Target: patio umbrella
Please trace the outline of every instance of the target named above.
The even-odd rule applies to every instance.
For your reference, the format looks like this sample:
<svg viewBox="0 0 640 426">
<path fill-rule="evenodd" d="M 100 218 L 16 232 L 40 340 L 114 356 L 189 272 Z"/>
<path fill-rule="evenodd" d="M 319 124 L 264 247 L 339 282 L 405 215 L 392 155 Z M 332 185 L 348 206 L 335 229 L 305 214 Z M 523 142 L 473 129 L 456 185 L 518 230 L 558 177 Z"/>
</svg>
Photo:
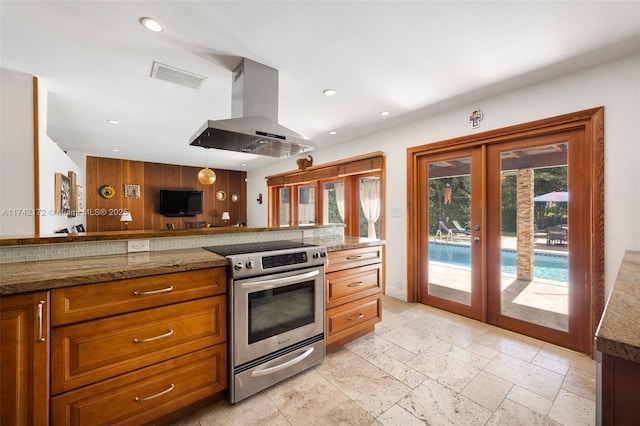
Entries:
<svg viewBox="0 0 640 426">
<path fill-rule="evenodd" d="M 568 192 L 561 191 L 557 192 L 552 192 L 540 195 L 533 198 L 534 202 L 568 202 Z"/>
</svg>

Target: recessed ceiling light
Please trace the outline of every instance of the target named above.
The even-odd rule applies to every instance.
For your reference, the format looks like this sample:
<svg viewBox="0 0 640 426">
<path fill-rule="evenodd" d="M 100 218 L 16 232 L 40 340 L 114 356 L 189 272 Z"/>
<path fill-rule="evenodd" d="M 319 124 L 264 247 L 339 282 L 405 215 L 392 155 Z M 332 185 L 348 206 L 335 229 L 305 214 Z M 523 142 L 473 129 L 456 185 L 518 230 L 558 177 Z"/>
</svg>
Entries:
<svg viewBox="0 0 640 426">
<path fill-rule="evenodd" d="M 119 121 L 115 120 L 108 120 L 106 121 L 110 124 L 119 124 Z"/>
<path fill-rule="evenodd" d="M 381 116 L 388 116 L 390 113 L 387 111 L 383 111 L 378 114 Z"/>
<path fill-rule="evenodd" d="M 156 32 L 160 32 L 164 31 L 164 29 L 163 25 L 159 23 L 159 22 L 152 18 L 146 17 L 142 17 L 139 21 L 141 25 L 150 30 Z"/>
<path fill-rule="evenodd" d="M 338 133 L 335 131 L 330 131 L 329 133 L 330 135 L 334 135 Z"/>
<path fill-rule="evenodd" d="M 324 95 L 329 96 L 333 96 L 337 94 L 337 91 L 333 89 L 325 89 L 323 92 Z"/>
<path fill-rule="evenodd" d="M 116 148 L 111 150 L 114 152 L 119 152 L 120 150 Z"/>
</svg>

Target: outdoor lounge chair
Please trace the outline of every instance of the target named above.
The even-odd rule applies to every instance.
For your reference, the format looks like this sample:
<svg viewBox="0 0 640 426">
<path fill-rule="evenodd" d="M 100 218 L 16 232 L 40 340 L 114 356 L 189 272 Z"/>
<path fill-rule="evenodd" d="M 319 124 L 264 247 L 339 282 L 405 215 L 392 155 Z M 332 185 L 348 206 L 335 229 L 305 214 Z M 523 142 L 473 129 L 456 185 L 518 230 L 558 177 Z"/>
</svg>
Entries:
<svg viewBox="0 0 640 426">
<path fill-rule="evenodd" d="M 547 229 L 547 245 L 556 245 L 554 244 L 567 245 L 567 230 L 563 228 L 559 227 L 551 227 Z"/>
<path fill-rule="evenodd" d="M 446 225 L 443 221 L 439 221 L 439 228 L 436 233 L 436 238 L 444 239 L 446 238 L 450 242 L 453 238 L 453 231 L 449 228 Z"/>
<path fill-rule="evenodd" d="M 466 235 L 470 235 L 470 230 L 468 230 L 460 225 L 458 221 L 456 220 L 452 220 L 452 222 L 458 233 L 461 233 Z"/>
</svg>

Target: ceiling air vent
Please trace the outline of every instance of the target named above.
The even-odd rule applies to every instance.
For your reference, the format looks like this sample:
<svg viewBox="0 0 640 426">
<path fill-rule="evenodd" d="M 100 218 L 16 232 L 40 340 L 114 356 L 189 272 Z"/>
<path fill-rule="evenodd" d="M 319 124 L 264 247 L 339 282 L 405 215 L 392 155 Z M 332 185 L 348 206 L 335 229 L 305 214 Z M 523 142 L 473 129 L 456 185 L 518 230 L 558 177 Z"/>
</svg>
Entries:
<svg viewBox="0 0 640 426">
<path fill-rule="evenodd" d="M 155 78 L 175 83 L 187 87 L 198 90 L 203 86 L 207 78 L 205 77 L 163 64 L 154 61 L 151 72 L 151 78 Z"/>
</svg>

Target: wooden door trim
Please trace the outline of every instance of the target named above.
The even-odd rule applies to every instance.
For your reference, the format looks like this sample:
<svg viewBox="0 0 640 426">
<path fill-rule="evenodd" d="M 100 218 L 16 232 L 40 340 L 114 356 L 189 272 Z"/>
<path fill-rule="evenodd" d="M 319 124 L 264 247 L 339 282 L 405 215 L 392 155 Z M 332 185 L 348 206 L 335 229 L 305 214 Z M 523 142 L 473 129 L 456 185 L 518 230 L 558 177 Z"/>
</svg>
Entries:
<svg viewBox="0 0 640 426">
<path fill-rule="evenodd" d="M 407 149 L 407 253 L 419 253 L 419 244 L 420 240 L 417 236 L 420 229 L 419 222 L 420 204 L 418 175 L 420 158 L 442 152 L 454 151 L 464 148 L 505 142 L 530 137 L 537 137 L 575 129 L 584 131 L 585 150 L 587 151 L 589 169 L 585 172 L 590 178 L 589 196 L 592 208 L 589 221 L 591 235 L 589 253 L 591 264 L 587 272 L 589 306 L 587 336 L 594 336 L 597 325 L 604 309 L 604 284 L 605 270 L 604 247 L 604 106 L 593 108 L 480 133 L 444 140 Z M 420 261 L 410 254 L 407 259 L 407 298 L 409 302 L 419 302 L 419 293 Z M 586 353 L 593 354 L 593 339 L 588 339 Z"/>
</svg>

